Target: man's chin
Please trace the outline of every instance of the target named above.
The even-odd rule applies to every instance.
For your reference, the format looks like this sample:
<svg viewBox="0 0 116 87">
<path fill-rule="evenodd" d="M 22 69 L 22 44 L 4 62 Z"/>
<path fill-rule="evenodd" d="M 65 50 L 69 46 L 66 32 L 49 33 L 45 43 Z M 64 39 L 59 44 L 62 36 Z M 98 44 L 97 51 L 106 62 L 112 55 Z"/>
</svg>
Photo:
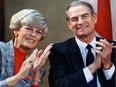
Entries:
<svg viewBox="0 0 116 87">
<path fill-rule="evenodd" d="M 84 38 L 88 36 L 89 35 L 85 34 L 82 34 L 77 37 Z"/>
</svg>

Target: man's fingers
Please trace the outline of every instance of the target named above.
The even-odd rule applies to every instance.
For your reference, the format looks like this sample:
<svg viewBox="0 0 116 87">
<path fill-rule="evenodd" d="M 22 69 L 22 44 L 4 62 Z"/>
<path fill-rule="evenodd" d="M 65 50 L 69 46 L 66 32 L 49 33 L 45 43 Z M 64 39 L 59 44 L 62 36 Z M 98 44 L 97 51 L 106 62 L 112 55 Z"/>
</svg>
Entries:
<svg viewBox="0 0 116 87">
<path fill-rule="evenodd" d="M 112 48 L 116 48 L 116 44 L 115 46 L 114 43 L 110 43 L 110 44 Z"/>
</svg>

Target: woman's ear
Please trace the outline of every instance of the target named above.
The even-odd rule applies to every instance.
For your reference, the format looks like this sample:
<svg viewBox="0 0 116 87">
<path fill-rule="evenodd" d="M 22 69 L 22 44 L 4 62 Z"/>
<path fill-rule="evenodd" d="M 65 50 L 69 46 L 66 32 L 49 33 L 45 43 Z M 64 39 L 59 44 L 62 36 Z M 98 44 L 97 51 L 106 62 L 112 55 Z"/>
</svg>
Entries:
<svg viewBox="0 0 116 87">
<path fill-rule="evenodd" d="M 18 35 L 18 31 L 14 30 L 13 29 L 13 33 L 16 38 Z"/>
</svg>

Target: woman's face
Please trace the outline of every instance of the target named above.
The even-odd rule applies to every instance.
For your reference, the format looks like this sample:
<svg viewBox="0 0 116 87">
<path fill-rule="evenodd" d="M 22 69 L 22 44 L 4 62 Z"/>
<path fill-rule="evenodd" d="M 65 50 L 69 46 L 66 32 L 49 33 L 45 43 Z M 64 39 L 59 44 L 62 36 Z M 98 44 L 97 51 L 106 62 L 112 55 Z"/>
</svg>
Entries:
<svg viewBox="0 0 116 87">
<path fill-rule="evenodd" d="M 15 38 L 14 42 L 15 40 L 14 45 L 15 46 L 20 49 L 23 50 L 29 50 L 35 48 L 40 40 L 41 40 L 42 36 L 42 32 L 43 33 L 41 29 L 37 29 L 33 27 L 29 26 L 22 26 L 19 30 L 15 30 L 14 32 Z"/>
</svg>

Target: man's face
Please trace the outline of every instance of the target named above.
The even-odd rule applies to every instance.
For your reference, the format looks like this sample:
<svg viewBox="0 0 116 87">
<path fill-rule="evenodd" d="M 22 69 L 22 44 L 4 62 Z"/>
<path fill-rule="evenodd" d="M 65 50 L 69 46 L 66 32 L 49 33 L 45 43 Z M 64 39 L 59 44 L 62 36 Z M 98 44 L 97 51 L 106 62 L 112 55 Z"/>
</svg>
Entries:
<svg viewBox="0 0 116 87">
<path fill-rule="evenodd" d="M 84 5 L 80 5 L 78 6 L 77 6 L 69 8 L 68 14 L 69 20 L 67 23 L 70 29 L 73 33 L 75 35 L 79 38 L 87 37 L 93 35 L 94 35 L 95 31 L 94 28 L 95 24 L 97 21 L 96 14 L 92 15 L 91 14 L 91 13 L 88 7 Z"/>
<path fill-rule="evenodd" d="M 20 49 L 24 49 L 28 50 L 36 47 L 38 43 L 41 39 L 42 35 L 42 30 L 37 29 L 30 26 L 22 26 L 19 30 L 15 31 L 14 35 L 16 32 L 17 36 L 15 36 L 15 40 L 16 44 L 15 42 L 16 47 L 18 47 Z"/>
</svg>

